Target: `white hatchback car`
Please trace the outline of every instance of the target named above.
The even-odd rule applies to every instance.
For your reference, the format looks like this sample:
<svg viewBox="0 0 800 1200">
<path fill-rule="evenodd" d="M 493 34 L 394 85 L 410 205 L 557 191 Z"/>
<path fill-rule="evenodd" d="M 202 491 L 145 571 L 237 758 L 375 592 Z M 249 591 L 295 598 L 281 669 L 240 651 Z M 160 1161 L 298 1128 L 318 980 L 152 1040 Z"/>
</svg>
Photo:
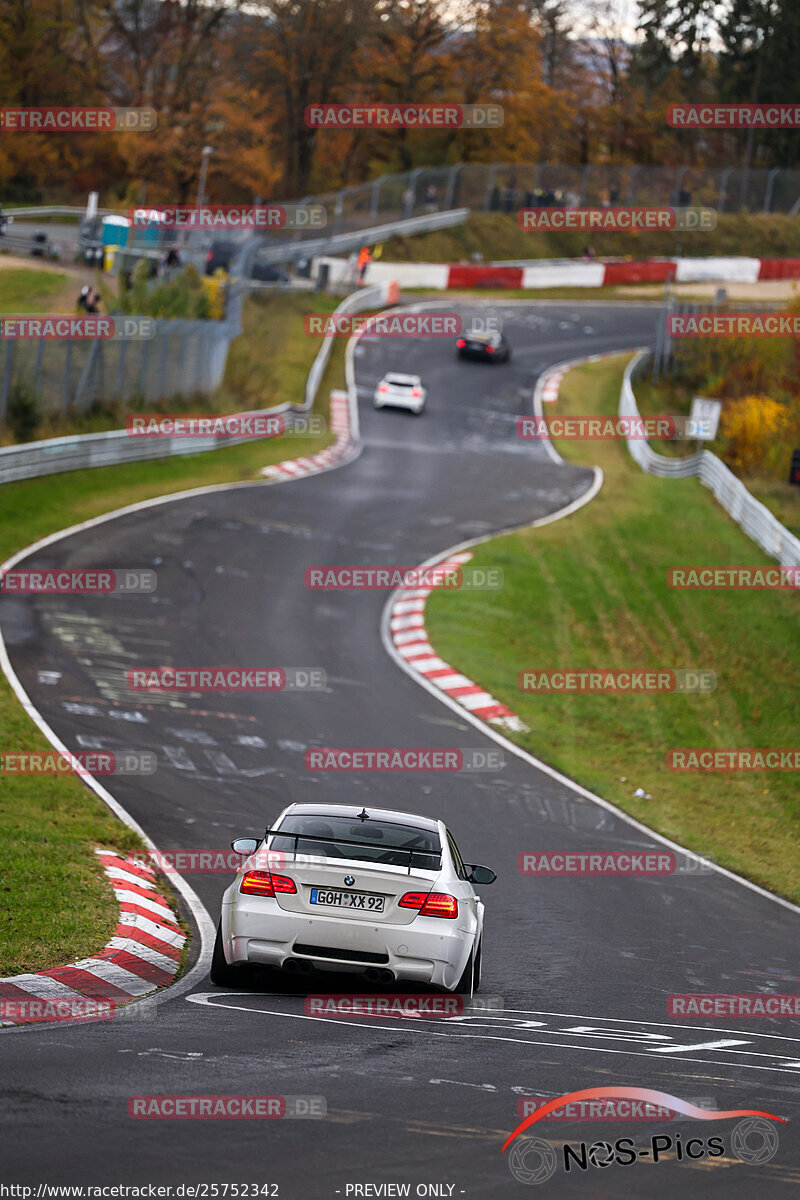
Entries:
<svg viewBox="0 0 800 1200">
<path fill-rule="evenodd" d="M 422 413 L 426 403 L 427 393 L 419 376 L 399 373 L 387 373 L 378 383 L 374 392 L 373 403 L 375 409 L 386 407 L 398 407 L 408 409 L 418 415 Z"/>
<path fill-rule="evenodd" d="M 211 970 L 212 983 L 234 987 L 242 981 L 242 967 L 257 964 L 303 973 L 315 969 L 359 973 L 372 982 L 410 981 L 471 995 L 480 982 L 484 906 L 471 885 L 493 883 L 496 874 L 487 867 L 464 864 L 451 834 L 441 821 L 401 812 L 336 805 L 302 803 L 285 808 L 263 839 L 239 838 L 231 846 L 249 857 L 224 895 Z"/>
</svg>

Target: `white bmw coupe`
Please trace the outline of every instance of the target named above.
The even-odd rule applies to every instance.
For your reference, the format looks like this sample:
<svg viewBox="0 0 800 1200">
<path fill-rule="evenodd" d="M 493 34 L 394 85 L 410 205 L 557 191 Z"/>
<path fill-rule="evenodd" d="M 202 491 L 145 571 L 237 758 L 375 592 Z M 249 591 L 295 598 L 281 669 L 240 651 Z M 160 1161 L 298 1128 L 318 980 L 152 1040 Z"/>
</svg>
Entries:
<svg viewBox="0 0 800 1200">
<path fill-rule="evenodd" d="M 497 875 L 488 867 L 464 864 L 453 837 L 443 822 L 403 812 L 304 802 L 286 807 L 263 839 L 239 838 L 231 846 L 248 858 L 224 894 L 211 971 L 212 983 L 234 987 L 242 981 L 242 968 L 258 964 L 296 972 L 320 970 L 359 973 L 371 982 L 411 981 L 471 995 L 480 984 L 484 906 L 472 885 L 493 883 Z"/>
</svg>

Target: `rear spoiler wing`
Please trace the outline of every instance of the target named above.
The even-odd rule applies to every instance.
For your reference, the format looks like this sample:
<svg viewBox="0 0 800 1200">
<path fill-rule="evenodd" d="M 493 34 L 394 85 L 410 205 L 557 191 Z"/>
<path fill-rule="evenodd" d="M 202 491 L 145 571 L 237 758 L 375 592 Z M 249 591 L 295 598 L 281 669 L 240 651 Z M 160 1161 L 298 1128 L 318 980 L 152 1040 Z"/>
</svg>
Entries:
<svg viewBox="0 0 800 1200">
<path fill-rule="evenodd" d="M 279 836 L 294 839 L 294 848 L 293 852 L 296 856 L 298 852 L 298 842 L 303 840 L 319 842 L 328 842 L 340 845 L 355 846 L 367 848 L 374 850 L 378 844 L 374 841 L 362 841 L 341 838 L 336 836 L 313 834 L 298 834 L 283 830 L 267 828 L 265 832 L 265 838 L 272 836 Z M 387 851 L 408 856 L 408 864 L 407 871 L 410 876 L 414 855 L 436 860 L 441 868 L 442 852 L 433 850 L 423 850 L 399 847 L 384 847 Z"/>
</svg>

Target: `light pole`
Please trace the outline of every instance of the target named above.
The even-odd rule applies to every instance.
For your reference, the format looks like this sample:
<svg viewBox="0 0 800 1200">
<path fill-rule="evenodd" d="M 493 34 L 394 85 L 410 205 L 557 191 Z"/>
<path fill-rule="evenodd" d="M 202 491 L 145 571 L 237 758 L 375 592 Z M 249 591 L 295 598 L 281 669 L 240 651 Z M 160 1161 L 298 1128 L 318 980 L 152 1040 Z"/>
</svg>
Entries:
<svg viewBox="0 0 800 1200">
<path fill-rule="evenodd" d="M 205 202 L 206 183 L 209 160 L 213 152 L 213 148 L 207 144 L 202 151 L 200 176 L 199 177 L 197 196 L 197 207 L 202 206 Z"/>
</svg>

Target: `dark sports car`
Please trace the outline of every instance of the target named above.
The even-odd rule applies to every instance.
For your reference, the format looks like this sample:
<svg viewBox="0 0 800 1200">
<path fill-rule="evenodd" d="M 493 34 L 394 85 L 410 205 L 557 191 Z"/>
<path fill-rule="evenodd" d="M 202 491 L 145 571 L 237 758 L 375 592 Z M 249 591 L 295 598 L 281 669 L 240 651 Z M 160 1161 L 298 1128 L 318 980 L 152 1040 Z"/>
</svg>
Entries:
<svg viewBox="0 0 800 1200">
<path fill-rule="evenodd" d="M 473 358 L 485 361 L 493 361 L 508 362 L 512 353 L 509 344 L 502 333 L 498 331 L 473 330 L 458 338 L 456 345 L 458 356 L 462 358 Z"/>
</svg>

